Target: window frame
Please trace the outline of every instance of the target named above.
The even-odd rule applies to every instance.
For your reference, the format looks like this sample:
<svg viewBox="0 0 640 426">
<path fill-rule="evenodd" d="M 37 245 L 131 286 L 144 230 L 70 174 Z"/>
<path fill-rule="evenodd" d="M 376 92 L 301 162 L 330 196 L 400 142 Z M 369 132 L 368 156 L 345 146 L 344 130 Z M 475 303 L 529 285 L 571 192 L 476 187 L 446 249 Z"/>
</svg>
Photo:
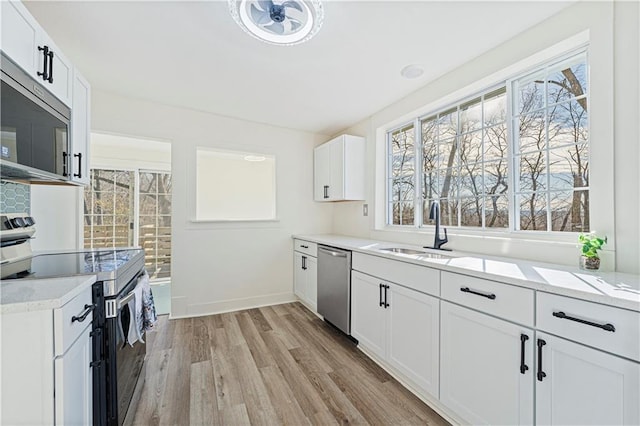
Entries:
<svg viewBox="0 0 640 426">
<path fill-rule="evenodd" d="M 504 86 L 506 99 L 505 123 L 507 138 L 507 152 L 506 159 L 509 187 L 507 192 L 508 210 L 508 226 L 504 228 L 486 228 L 486 217 L 482 217 L 482 227 L 446 225 L 452 234 L 493 236 L 507 238 L 514 236 L 536 239 L 549 239 L 566 241 L 573 240 L 581 231 L 553 231 L 549 217 L 552 211 L 547 208 L 547 230 L 521 230 L 518 222 L 520 213 L 516 203 L 516 183 L 520 178 L 520 173 L 515 177 L 517 156 L 516 145 L 519 140 L 519 130 L 514 127 L 514 121 L 517 117 L 514 113 L 514 83 L 537 72 L 545 72 L 575 57 L 584 56 L 586 68 L 587 92 L 585 96 L 589 108 L 587 125 L 590 138 L 585 142 L 589 148 L 588 158 L 589 162 L 589 184 L 587 188 L 590 198 L 589 209 L 590 223 L 588 232 L 593 232 L 592 196 L 593 192 L 591 161 L 592 154 L 591 123 L 591 94 L 592 90 L 590 77 L 591 67 L 588 41 L 584 41 L 559 54 L 551 55 L 525 67 L 521 67 L 501 78 L 494 79 L 492 83 L 483 84 L 481 89 L 467 90 L 465 95 L 453 97 L 454 100 L 432 102 L 430 109 L 423 108 L 421 114 L 409 114 L 410 118 L 395 122 L 393 126 L 378 128 L 378 134 L 384 133 L 384 186 L 385 215 L 377 229 L 399 231 L 431 231 L 435 226 L 423 222 L 423 203 L 421 186 L 423 169 L 421 160 L 423 146 L 421 121 L 427 118 L 433 117 L 452 108 L 456 109 L 458 116 L 458 126 L 455 140 L 457 145 L 460 134 L 459 110 L 463 105 L 479 97 L 483 97 Z M 393 224 L 392 207 L 393 201 L 389 198 L 392 166 L 389 161 L 390 141 L 391 133 L 413 124 L 415 137 L 414 152 L 415 169 L 414 178 L 415 195 L 414 200 L 414 225 Z M 548 184 L 544 195 L 548 201 L 550 191 Z M 545 132 L 548 132 L 548 124 L 545 117 Z M 547 110 L 548 104 L 545 98 L 544 110 Z M 550 151 L 548 146 L 544 152 Z M 481 129 L 485 129 L 484 122 Z M 482 211 L 486 215 L 484 206 Z M 484 157 L 481 164 L 485 163 Z M 458 196 L 457 200 L 463 199 Z"/>
</svg>

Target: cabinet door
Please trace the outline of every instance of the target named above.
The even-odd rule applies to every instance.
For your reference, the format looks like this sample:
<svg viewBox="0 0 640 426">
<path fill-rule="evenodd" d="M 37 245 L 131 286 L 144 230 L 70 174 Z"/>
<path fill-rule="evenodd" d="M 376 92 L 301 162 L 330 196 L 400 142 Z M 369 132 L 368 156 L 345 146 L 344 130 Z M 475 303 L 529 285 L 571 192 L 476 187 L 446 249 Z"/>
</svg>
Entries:
<svg viewBox="0 0 640 426">
<path fill-rule="evenodd" d="M 87 425 L 92 423 L 92 373 L 90 365 L 92 358 L 92 349 L 90 333 L 90 324 L 76 341 L 63 355 L 55 359 L 54 363 L 55 377 L 55 423 L 59 425 Z"/>
<path fill-rule="evenodd" d="M 330 172 L 330 147 L 328 144 L 324 144 L 314 149 L 314 201 L 329 201 L 329 191 L 331 175 Z"/>
<path fill-rule="evenodd" d="M 440 400 L 467 422 L 474 424 L 533 424 L 534 399 L 533 332 L 529 329 L 442 301 L 441 306 L 441 353 Z M 521 356 L 524 352 L 525 371 L 521 373 Z M 522 353 L 521 335 L 526 336 Z"/>
<path fill-rule="evenodd" d="M 559 338 L 538 332 L 536 342 L 544 343 L 540 350 L 542 371 L 545 375 L 541 381 L 536 379 L 536 413 L 537 423 L 543 425 L 640 425 L 640 364 L 575 343 Z"/>
<path fill-rule="evenodd" d="M 351 283 L 351 300 L 352 304 L 351 321 L 351 333 L 359 342 L 364 348 L 382 358 L 386 356 L 385 350 L 386 334 L 386 319 L 387 311 L 381 304 L 381 291 L 380 287 L 381 281 L 373 277 L 353 271 Z"/>
<path fill-rule="evenodd" d="M 310 256 L 306 256 L 306 269 L 304 272 L 306 276 L 306 295 L 308 302 L 315 311 L 317 311 L 317 258 Z"/>
<path fill-rule="evenodd" d="M 39 81 L 36 73 L 43 70 L 41 68 L 37 69 L 38 62 L 37 57 L 42 56 L 38 51 L 38 47 L 39 27 L 35 20 L 21 3 L 17 1 L 1 1 L 1 35 L 0 39 L 2 51 L 10 57 L 14 62 Z"/>
<path fill-rule="evenodd" d="M 89 184 L 89 151 L 90 129 L 90 85 L 79 73 L 75 72 L 73 83 L 72 126 L 71 148 L 72 155 L 69 159 L 71 166 L 71 179 L 75 182 L 87 185 Z"/>
<path fill-rule="evenodd" d="M 47 68 L 50 75 L 51 81 L 45 80 L 39 80 L 43 86 L 58 98 L 58 99 L 70 107 L 72 104 L 73 70 L 71 62 L 65 57 L 61 51 L 49 37 L 42 31 L 39 44 L 43 46 L 47 46 L 52 54 L 53 63 Z M 44 55 L 38 55 L 38 69 L 41 70 L 44 68 Z"/>
<path fill-rule="evenodd" d="M 412 380 L 425 391 L 438 399 L 439 383 L 439 318 L 440 312 L 438 299 L 397 285 L 390 285 L 388 293 L 388 341 L 387 345 L 388 362 Z"/>
<path fill-rule="evenodd" d="M 329 146 L 330 154 L 330 180 L 328 192 L 330 202 L 331 201 L 341 200 L 345 199 L 344 189 L 345 183 L 345 142 L 344 135 L 338 138 L 333 140 L 327 144 Z"/>
<path fill-rule="evenodd" d="M 303 268 L 303 254 L 294 251 L 294 291 L 295 295 L 302 299 L 306 299 L 306 277 L 305 272 Z"/>
</svg>

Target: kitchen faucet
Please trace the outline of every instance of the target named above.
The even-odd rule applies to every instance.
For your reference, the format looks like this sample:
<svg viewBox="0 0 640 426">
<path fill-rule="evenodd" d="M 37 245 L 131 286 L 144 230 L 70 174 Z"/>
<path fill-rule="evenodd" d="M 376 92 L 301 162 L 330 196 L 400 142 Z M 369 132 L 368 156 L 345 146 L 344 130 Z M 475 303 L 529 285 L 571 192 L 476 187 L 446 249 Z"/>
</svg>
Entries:
<svg viewBox="0 0 640 426">
<path fill-rule="evenodd" d="M 443 239 L 440 238 L 440 210 L 439 201 L 432 201 L 430 208 L 429 219 L 435 221 L 435 234 L 433 247 L 424 246 L 424 248 L 434 248 L 432 249 L 451 251 L 451 249 L 443 248 L 441 247 L 448 242 L 447 233 L 446 228 L 443 228 L 445 234 Z"/>
</svg>

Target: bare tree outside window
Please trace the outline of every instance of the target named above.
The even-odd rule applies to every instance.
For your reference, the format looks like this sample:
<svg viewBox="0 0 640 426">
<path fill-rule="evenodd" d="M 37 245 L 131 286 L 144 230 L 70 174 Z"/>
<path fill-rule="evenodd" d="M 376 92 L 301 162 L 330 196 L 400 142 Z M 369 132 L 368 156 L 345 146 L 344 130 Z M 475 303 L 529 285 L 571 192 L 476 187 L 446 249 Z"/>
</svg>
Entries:
<svg viewBox="0 0 640 426">
<path fill-rule="evenodd" d="M 518 136 L 516 163 L 519 168 L 520 177 L 516 193 L 520 230 L 531 230 L 573 232 L 589 232 L 589 150 L 586 55 L 581 54 L 561 63 L 515 82 L 517 89 L 517 117 L 513 119 L 517 124 Z"/>
<path fill-rule="evenodd" d="M 392 224 L 397 225 L 414 225 L 414 207 L 415 190 L 415 137 L 414 126 L 411 124 L 395 131 L 389 134 L 389 154 L 390 172 L 388 185 L 390 209 L 391 209 Z"/>
</svg>

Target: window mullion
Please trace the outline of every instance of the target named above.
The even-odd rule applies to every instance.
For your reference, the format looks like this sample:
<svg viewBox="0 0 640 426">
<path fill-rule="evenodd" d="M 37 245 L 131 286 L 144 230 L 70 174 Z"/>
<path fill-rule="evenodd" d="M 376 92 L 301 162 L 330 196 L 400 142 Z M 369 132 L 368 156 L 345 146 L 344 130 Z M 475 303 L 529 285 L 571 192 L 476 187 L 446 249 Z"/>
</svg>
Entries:
<svg viewBox="0 0 640 426">
<path fill-rule="evenodd" d="M 513 88 L 515 81 L 511 80 L 506 83 L 506 101 L 507 99 L 506 111 L 507 139 L 508 137 L 507 150 L 507 172 L 510 179 L 510 183 L 507 190 L 508 200 L 508 218 L 509 222 L 508 227 L 508 231 L 515 231 L 519 229 L 520 214 L 518 202 L 516 204 L 516 186 L 520 175 L 516 176 L 515 168 L 516 155 L 518 151 L 519 132 L 516 126 L 515 112 L 516 110 L 515 91 Z"/>
<path fill-rule="evenodd" d="M 421 229 L 423 221 L 422 218 L 423 214 L 422 203 L 422 172 L 423 174 L 422 165 L 422 131 L 419 118 L 416 118 L 414 122 L 414 226 Z"/>
</svg>

